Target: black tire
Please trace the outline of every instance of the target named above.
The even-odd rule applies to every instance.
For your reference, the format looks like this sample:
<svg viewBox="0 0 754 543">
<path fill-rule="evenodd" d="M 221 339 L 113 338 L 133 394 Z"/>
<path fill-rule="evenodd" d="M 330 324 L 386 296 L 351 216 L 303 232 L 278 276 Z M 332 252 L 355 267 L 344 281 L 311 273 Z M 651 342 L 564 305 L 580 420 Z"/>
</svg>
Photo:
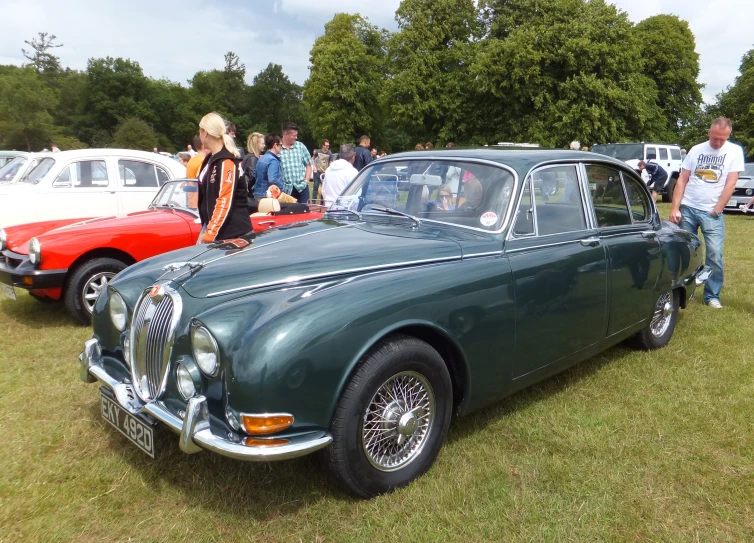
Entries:
<svg viewBox="0 0 754 543">
<path fill-rule="evenodd" d="M 115 275 L 127 267 L 125 263 L 119 260 L 111 258 L 97 258 L 81 263 L 69 273 L 64 288 L 64 300 L 66 308 L 76 321 L 83 325 L 91 325 L 91 308 L 95 299 L 86 300 L 84 291 L 85 287 L 92 292 L 85 293 L 90 296 L 96 292 L 93 281 L 106 285 Z M 104 282 L 99 279 L 106 278 Z"/>
<path fill-rule="evenodd" d="M 641 331 L 632 337 L 632 343 L 637 348 L 645 350 L 653 350 L 661 348 L 668 344 L 671 339 L 678 320 L 680 297 L 678 290 L 673 290 L 665 293 L 658 298 L 647 326 Z M 663 311 L 669 302 L 672 312 L 667 323 L 660 326 L 658 322 L 664 319 Z"/>
<path fill-rule="evenodd" d="M 426 472 L 434 462 L 446 437 L 452 414 L 452 386 L 447 367 L 437 351 L 423 341 L 405 335 L 394 335 L 380 343 L 361 360 L 339 401 L 331 424 L 332 444 L 323 452 L 325 465 L 340 485 L 348 492 L 358 497 L 369 498 L 406 485 Z M 391 387 L 408 386 L 421 398 L 407 405 L 402 399 L 392 401 L 381 406 L 380 402 L 390 399 L 377 393 Z M 401 453 L 391 457 L 397 462 L 391 466 L 385 456 L 375 458 L 375 449 L 394 450 Z M 413 425 L 410 413 L 421 413 Z M 421 426 L 421 419 L 427 420 L 425 432 Z M 365 442 L 369 435 L 374 439 L 371 444 Z M 403 436 L 399 437 L 399 427 L 403 427 Z M 401 445 L 399 439 L 407 440 Z"/>
<path fill-rule="evenodd" d="M 677 178 L 672 178 L 665 189 L 662 194 L 662 202 L 669 203 L 667 202 L 672 202 L 673 194 Z"/>
</svg>

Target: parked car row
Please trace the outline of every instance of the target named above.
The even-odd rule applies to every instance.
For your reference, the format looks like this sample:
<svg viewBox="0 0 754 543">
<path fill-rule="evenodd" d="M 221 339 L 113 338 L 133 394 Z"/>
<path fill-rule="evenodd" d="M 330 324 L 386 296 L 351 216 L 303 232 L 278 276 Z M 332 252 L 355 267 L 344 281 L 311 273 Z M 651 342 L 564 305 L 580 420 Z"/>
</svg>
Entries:
<svg viewBox="0 0 754 543">
<path fill-rule="evenodd" d="M 703 264 L 699 238 L 661 220 L 645 185 L 629 165 L 602 155 L 570 151 L 449 149 L 400 154 L 376 160 L 363 170 L 324 216 L 198 247 L 186 241 L 198 229 L 180 199 L 191 192 L 179 182 L 154 203 L 154 210 L 126 218 L 122 230 L 134 230 L 143 221 L 154 225 L 144 239 L 153 244 L 171 229 L 186 247 L 149 258 L 145 249 L 129 266 L 91 296 L 93 334 L 80 358 L 82 380 L 100 383 L 101 416 L 147 455 L 157 455 L 155 433 L 164 427 L 180 435 L 179 448 L 189 454 L 204 450 L 237 459 L 259 461 L 287 459 L 319 451 L 336 480 L 356 496 L 370 497 L 409 483 L 430 469 L 446 437 L 452 414 L 468 414 L 627 339 L 644 350 L 660 348 L 670 341 L 683 308 L 710 273 Z M 54 229 L 51 238 L 111 221 L 107 218 Z M 42 264 L 49 245 L 40 240 Z"/>
</svg>

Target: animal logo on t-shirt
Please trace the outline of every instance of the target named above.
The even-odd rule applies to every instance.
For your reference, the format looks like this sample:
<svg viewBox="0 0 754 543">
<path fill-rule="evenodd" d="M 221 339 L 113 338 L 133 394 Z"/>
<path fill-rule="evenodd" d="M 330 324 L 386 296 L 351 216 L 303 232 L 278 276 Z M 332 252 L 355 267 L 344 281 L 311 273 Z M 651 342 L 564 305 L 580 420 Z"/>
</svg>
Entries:
<svg viewBox="0 0 754 543">
<path fill-rule="evenodd" d="M 727 153 L 722 155 L 708 155 L 700 154 L 697 160 L 697 164 L 694 173 L 695 177 L 712 184 L 719 182 L 722 178 L 723 170 Z"/>
<path fill-rule="evenodd" d="M 718 167 L 710 167 L 707 169 L 702 169 L 700 168 L 695 170 L 695 176 L 703 180 L 708 183 L 715 183 L 719 181 L 722 173 L 722 169 Z"/>
</svg>

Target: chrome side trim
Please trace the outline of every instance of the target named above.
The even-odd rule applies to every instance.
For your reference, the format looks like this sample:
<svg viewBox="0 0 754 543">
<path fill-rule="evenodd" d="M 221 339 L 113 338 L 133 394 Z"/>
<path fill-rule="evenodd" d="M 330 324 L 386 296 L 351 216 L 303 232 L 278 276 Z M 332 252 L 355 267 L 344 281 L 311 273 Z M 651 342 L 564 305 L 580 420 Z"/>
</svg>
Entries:
<svg viewBox="0 0 754 543">
<path fill-rule="evenodd" d="M 259 283 L 211 293 L 207 295 L 207 298 L 215 297 L 238 292 L 255 289 L 301 282 L 304 281 L 327 278 L 366 272 L 402 268 L 411 266 L 431 264 L 462 260 L 463 256 L 439 258 L 402 262 L 391 264 L 347 269 L 334 272 L 306 275 L 288 277 L 283 279 L 264 283 Z"/>
<path fill-rule="evenodd" d="M 498 251 L 495 251 L 479 253 L 474 253 L 466 255 L 463 255 L 462 259 L 464 260 L 472 258 L 478 258 L 492 256 L 498 256 L 503 254 L 502 250 Z"/>
<path fill-rule="evenodd" d="M 174 432 L 180 434 L 179 447 L 189 455 L 205 449 L 234 459 L 250 461 L 268 461 L 294 458 L 314 452 L 328 446 L 332 441 L 332 436 L 328 433 L 321 436 L 303 435 L 291 437 L 288 444 L 277 446 L 247 446 L 213 434 L 210 428 L 205 396 L 197 396 L 188 401 L 186 416 L 183 421 L 172 413 L 160 401 L 153 401 L 143 405 L 137 397 L 122 407 L 133 413 L 153 418 L 163 423 Z M 114 393 L 120 403 L 121 396 L 117 393 L 130 386 L 116 380 L 106 372 L 102 364 L 100 346 L 95 338 L 85 342 L 85 349 L 79 358 L 81 366 L 81 378 L 86 382 L 99 382 Z"/>
<path fill-rule="evenodd" d="M 569 240 L 571 241 L 566 241 L 547 244 L 534 245 L 520 248 L 516 248 L 507 250 L 506 253 L 510 254 L 532 250 L 553 247 L 566 245 L 573 244 L 580 244 L 582 240 Z"/>
</svg>

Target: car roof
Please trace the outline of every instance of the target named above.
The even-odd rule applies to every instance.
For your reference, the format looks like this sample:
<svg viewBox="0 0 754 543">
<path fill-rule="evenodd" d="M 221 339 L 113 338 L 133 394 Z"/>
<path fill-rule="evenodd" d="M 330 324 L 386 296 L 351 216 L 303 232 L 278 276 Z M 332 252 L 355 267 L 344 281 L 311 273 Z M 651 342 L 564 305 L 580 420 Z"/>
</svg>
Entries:
<svg viewBox="0 0 754 543">
<path fill-rule="evenodd" d="M 599 162 L 627 169 L 625 162 L 598 153 L 570 150 L 534 148 L 511 149 L 489 148 L 472 149 L 444 148 L 439 149 L 412 151 L 390 155 L 375 160 L 372 164 L 397 160 L 417 160 L 450 159 L 454 158 L 483 160 L 500 163 L 516 170 L 520 177 L 525 176 L 531 169 L 540 164 L 551 162 L 580 162 L 587 161 L 595 163 Z"/>
<path fill-rule="evenodd" d="M 596 143 L 593 145 L 650 145 L 654 145 L 672 147 L 677 147 L 681 148 L 679 144 L 670 143 L 650 142 L 621 142 L 619 143 Z"/>
<path fill-rule="evenodd" d="M 164 156 L 157 153 L 129 149 L 107 148 L 92 148 L 90 149 L 84 149 L 63 151 L 54 153 L 50 152 L 36 153 L 35 156 L 43 156 L 52 158 L 56 160 L 74 160 L 78 158 L 107 157 L 142 159 L 156 162 L 170 169 L 176 176 L 181 168 L 185 169 L 180 163 L 169 157 Z"/>
<path fill-rule="evenodd" d="M 16 156 L 27 155 L 31 153 L 29 153 L 25 151 L 5 150 L 0 150 L 0 155 L 3 156 Z"/>
</svg>

